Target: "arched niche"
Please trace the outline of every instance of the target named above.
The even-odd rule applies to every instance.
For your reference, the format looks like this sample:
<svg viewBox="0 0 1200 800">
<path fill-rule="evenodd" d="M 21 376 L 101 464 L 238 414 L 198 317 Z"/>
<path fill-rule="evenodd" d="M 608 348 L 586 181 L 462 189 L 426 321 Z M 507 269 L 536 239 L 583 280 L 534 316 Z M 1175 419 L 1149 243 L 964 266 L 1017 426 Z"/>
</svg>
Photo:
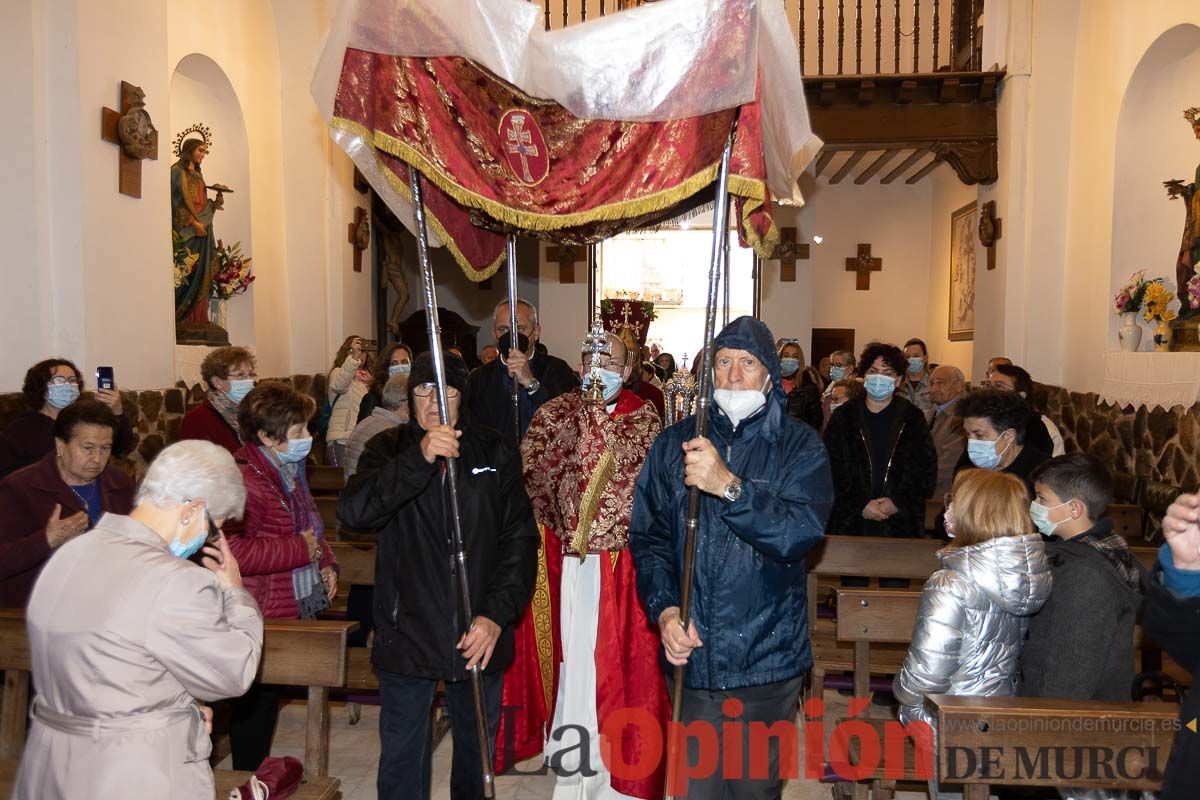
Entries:
<svg viewBox="0 0 1200 800">
<path fill-rule="evenodd" d="M 170 92 L 170 126 L 167 142 L 172 143 L 178 132 L 196 123 L 203 123 L 212 131 L 213 145 L 203 164 L 203 173 L 208 184 L 221 183 L 235 191 L 225 196 L 224 209 L 218 212 L 213 223 L 215 235 L 225 244 L 241 241 L 243 254 L 254 257 L 251 227 L 250 169 L 248 139 L 241 105 L 229 78 L 213 59 L 198 53 L 192 53 L 180 60 L 173 73 Z M 254 286 L 247 292 L 227 302 L 229 339 L 232 344 L 254 347 L 255 342 L 253 302 Z M 163 220 L 169 219 L 169 209 L 164 212 Z"/>
<path fill-rule="evenodd" d="M 1189 107 L 1200 105 L 1200 88 L 1195 77 L 1200 74 L 1200 27 L 1188 23 L 1171 28 L 1155 40 L 1140 60 L 1126 88 L 1119 116 L 1116 142 L 1110 300 L 1135 270 L 1146 269 L 1148 277 L 1164 277 L 1170 290 L 1179 296 L 1174 267 L 1182 237 L 1185 209 L 1182 200 L 1168 200 L 1162 181 L 1178 178 L 1191 183 L 1200 157 L 1200 146 L 1182 112 Z M 1108 350 L 1117 350 L 1119 320 L 1114 313 L 1110 318 Z M 1141 350 L 1153 350 L 1152 334 L 1145 322 Z"/>
</svg>

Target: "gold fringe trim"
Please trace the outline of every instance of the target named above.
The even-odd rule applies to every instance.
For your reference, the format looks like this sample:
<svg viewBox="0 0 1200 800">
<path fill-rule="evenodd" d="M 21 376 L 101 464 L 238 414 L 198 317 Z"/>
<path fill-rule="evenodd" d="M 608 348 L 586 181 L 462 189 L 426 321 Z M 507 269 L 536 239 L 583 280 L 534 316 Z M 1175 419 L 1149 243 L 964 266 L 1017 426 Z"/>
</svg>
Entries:
<svg viewBox="0 0 1200 800">
<path fill-rule="evenodd" d="M 586 489 L 581 498 L 577 528 L 571 540 L 570 549 L 577 553 L 581 562 L 586 558 L 590 531 L 601 499 L 601 493 L 611 479 L 615 466 L 615 459 L 611 450 L 606 449 L 589 479 Z"/>
<path fill-rule="evenodd" d="M 482 210 L 499 221 L 531 231 L 551 231 L 584 225 L 595 222 L 620 220 L 665 210 L 700 191 L 716 179 L 719 163 L 708 166 L 671 188 L 636 199 L 605 204 L 586 211 L 567 214 L 546 214 L 522 211 L 487 198 L 463 187 L 413 147 L 395 137 L 380 131 L 371 132 L 359 123 L 335 116 L 330 126 L 354 133 L 375 147 L 414 166 L 443 191 L 462 205 Z M 765 196 L 764 181 L 731 174 L 729 181 L 730 192 L 750 199 L 764 200 Z"/>
<path fill-rule="evenodd" d="M 499 257 L 481 270 L 477 269 L 461 251 L 452 237 L 434 213 L 426 206 L 427 225 L 433 229 L 470 281 L 478 283 L 493 277 L 506 260 L 506 254 L 502 251 Z M 412 204 L 411 190 L 407 182 L 402 180 L 383 164 L 376 154 L 372 151 L 380 173 L 384 175 L 391 188 Z M 369 143 L 372 139 L 369 129 L 355 122 L 336 117 L 331 126 L 352 133 Z"/>
<path fill-rule="evenodd" d="M 531 601 L 531 614 L 534 627 L 539 669 L 541 675 L 545 706 L 548 716 L 552 707 L 554 668 L 552 617 L 546 550 L 546 533 L 544 527 L 539 523 L 540 543 L 538 551 L 537 571 L 534 591 Z M 551 721 L 548 717 L 547 724 Z"/>
</svg>

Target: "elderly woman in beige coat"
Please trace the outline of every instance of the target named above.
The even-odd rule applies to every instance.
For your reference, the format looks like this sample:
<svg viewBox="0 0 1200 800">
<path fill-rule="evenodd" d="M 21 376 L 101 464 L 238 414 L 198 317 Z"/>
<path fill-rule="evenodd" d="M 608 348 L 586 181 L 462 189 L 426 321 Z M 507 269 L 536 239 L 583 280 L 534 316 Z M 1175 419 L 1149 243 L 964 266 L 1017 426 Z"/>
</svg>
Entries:
<svg viewBox="0 0 1200 800">
<path fill-rule="evenodd" d="M 213 800 L 216 788 L 208 761 L 211 748 L 204 714 L 197 702 L 243 695 L 256 675 L 262 647 L 262 618 L 253 598 L 243 589 L 239 569 L 222 535 L 206 546 L 211 526 L 241 515 L 245 499 L 240 473 L 228 451 L 206 441 L 185 441 L 165 449 L 151 465 L 129 516 L 105 514 L 94 530 L 60 547 L 41 573 L 30 600 L 27 617 L 34 684 L 38 692 L 31 711 L 32 723 L 14 797 L 18 800 L 114 800 L 134 797 Z M 203 567 L 186 560 L 203 545 Z"/>
</svg>

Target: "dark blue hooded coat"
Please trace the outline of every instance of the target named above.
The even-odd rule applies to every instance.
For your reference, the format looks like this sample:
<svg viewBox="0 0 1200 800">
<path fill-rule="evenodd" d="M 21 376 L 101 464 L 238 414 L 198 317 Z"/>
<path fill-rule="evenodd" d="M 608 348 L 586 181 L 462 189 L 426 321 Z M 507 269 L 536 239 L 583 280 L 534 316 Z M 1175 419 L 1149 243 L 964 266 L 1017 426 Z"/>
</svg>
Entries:
<svg viewBox="0 0 1200 800">
<path fill-rule="evenodd" d="M 734 429 L 730 419 L 714 404 L 710 412 L 708 436 L 731 471 L 743 481 L 743 495 L 732 504 L 717 496 L 702 495 L 694 574 L 691 613 L 703 646 L 692 652 L 684 678 L 687 687 L 720 690 L 766 684 L 792 678 L 808 670 L 812 663 L 806 612 L 806 553 L 820 542 L 833 501 L 833 487 L 827 455 L 821 439 L 811 427 L 788 416 L 773 336 L 764 324 L 746 315 L 730 323 L 714 340 L 714 353 L 723 348 L 746 350 L 769 367 L 771 386 L 765 406 Z M 695 436 L 694 416 L 665 429 L 651 449 L 637 483 L 628 541 L 635 561 L 638 593 L 653 623 L 666 608 L 679 605 L 688 492 L 685 482 L 682 444 Z"/>
</svg>

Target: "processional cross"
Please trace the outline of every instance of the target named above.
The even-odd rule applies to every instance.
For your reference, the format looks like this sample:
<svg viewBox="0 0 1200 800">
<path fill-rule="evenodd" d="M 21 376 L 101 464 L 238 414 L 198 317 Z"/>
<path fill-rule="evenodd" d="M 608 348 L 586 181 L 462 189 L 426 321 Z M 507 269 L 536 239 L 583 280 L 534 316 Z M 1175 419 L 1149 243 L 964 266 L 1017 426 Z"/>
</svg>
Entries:
<svg viewBox="0 0 1200 800">
<path fill-rule="evenodd" d="M 611 354 L 611 348 L 602 320 L 598 318 L 593 320 L 590 330 L 581 346 L 581 352 L 586 355 L 590 353 L 590 362 L 589 377 L 586 392 L 587 400 L 593 402 L 604 402 L 604 393 L 603 382 L 600 378 L 601 362 L 601 356 Z"/>
<path fill-rule="evenodd" d="M 857 273 L 856 290 L 865 291 L 870 290 L 870 278 L 871 272 L 877 272 L 882 270 L 882 259 L 871 257 L 871 244 L 858 244 L 856 258 L 846 258 L 846 271 Z"/>
</svg>

